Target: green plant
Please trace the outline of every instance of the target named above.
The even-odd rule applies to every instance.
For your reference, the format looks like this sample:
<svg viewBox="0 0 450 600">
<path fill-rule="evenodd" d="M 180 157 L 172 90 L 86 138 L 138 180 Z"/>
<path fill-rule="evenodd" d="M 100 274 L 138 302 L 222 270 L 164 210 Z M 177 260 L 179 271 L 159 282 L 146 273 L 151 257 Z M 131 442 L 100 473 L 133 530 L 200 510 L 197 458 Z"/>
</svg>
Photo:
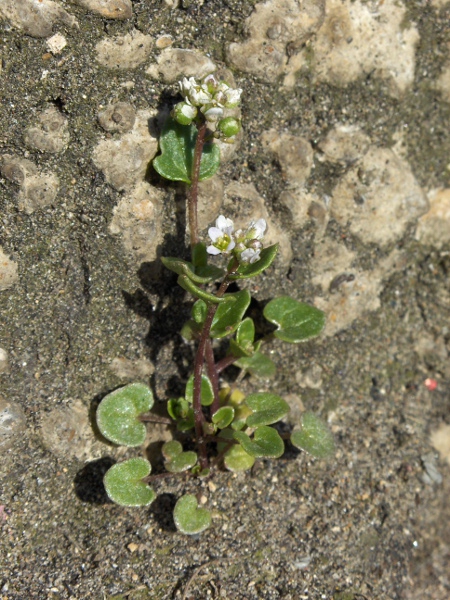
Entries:
<svg viewBox="0 0 450 600">
<path fill-rule="evenodd" d="M 166 179 L 185 182 L 189 187 L 188 211 L 191 249 L 191 261 L 173 257 L 162 258 L 163 265 L 178 275 L 178 284 L 195 298 L 191 318 L 182 328 L 183 337 L 197 345 L 192 374 L 181 397 L 167 400 L 167 412 L 179 438 L 193 440 L 196 450 L 185 451 L 177 438 L 161 446 L 167 476 L 183 473 L 198 477 L 210 477 L 215 469 L 223 467 L 234 472 L 249 470 L 257 458 L 279 458 L 285 450 L 284 437 L 272 426 L 288 414 L 290 406 L 273 392 L 253 393 L 245 397 L 237 389 L 219 389 L 219 375 L 232 364 L 241 369 L 240 380 L 247 372 L 268 379 L 275 374 L 275 364 L 263 351 L 264 344 L 274 337 L 290 343 L 300 343 L 318 336 L 324 327 L 325 315 L 318 309 L 289 297 L 275 298 L 264 307 L 263 316 L 277 328 L 264 339 L 256 340 L 254 320 L 245 316 L 251 300 L 250 293 L 245 289 L 228 293 L 229 285 L 258 275 L 271 266 L 277 254 L 278 244 L 267 247 L 263 245 L 266 223 L 264 219 L 250 222 L 247 228 L 235 231 L 233 222 L 221 214 L 209 231 L 211 242 L 208 246 L 199 240 L 197 217 L 198 182 L 214 175 L 220 165 L 220 153 L 214 137 L 232 144 L 241 127 L 240 120 L 225 113 L 239 104 L 241 92 L 208 75 L 200 84 L 193 78 L 183 80 L 179 85 L 184 100 L 175 106 L 161 133 L 160 143 L 161 153 L 152 163 L 156 171 Z M 98 406 L 97 421 L 101 433 L 112 442 L 130 447 L 143 445 L 146 433 L 146 423 L 157 419 L 150 414 L 154 398 L 149 387 L 134 382 L 107 395 Z M 112 500 L 124 506 L 148 505 L 157 497 L 150 485 L 153 478 L 149 461 L 143 458 L 133 458 L 113 466 L 105 475 L 105 489 Z M 289 437 L 293 445 L 321 458 L 331 455 L 334 450 L 333 438 L 325 424 L 314 413 L 303 413 L 299 427 Z M 184 495 L 178 501 L 174 510 L 174 521 L 180 532 L 196 535 L 209 527 L 211 520 L 210 510 L 198 506 L 196 496 Z M 215 360 L 213 339 L 229 338 L 229 349 L 225 357 Z M 227 265 L 223 267 L 208 263 L 208 256 L 227 256 Z"/>
</svg>

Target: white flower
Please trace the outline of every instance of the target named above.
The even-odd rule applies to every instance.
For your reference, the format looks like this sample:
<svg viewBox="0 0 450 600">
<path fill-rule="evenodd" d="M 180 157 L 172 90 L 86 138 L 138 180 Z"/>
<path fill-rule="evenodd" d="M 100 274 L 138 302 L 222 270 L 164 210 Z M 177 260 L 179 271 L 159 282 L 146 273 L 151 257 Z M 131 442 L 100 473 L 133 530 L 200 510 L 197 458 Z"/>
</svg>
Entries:
<svg viewBox="0 0 450 600">
<path fill-rule="evenodd" d="M 215 227 L 209 228 L 208 233 L 213 244 L 207 247 L 207 252 L 213 255 L 217 255 L 221 253 L 229 253 L 235 246 L 235 242 L 233 238 L 234 225 L 232 220 L 220 215 L 216 220 Z"/>
<path fill-rule="evenodd" d="M 265 219 L 260 219 L 256 221 L 251 221 L 248 227 L 246 234 L 246 238 L 250 240 L 263 240 L 264 236 L 267 226 Z"/>
<path fill-rule="evenodd" d="M 247 248 L 247 249 L 242 252 L 240 256 L 240 262 L 248 263 L 252 264 L 256 262 L 260 259 L 260 249 Z"/>
<path fill-rule="evenodd" d="M 190 77 L 189 79 L 185 77 L 184 77 L 182 81 L 178 82 L 179 84 L 181 94 L 185 97 L 189 95 L 191 89 L 198 85 L 194 77 Z"/>
<path fill-rule="evenodd" d="M 225 91 L 226 101 L 226 105 L 225 103 L 226 108 L 232 108 L 238 106 L 242 92 L 243 90 L 239 88 L 237 89 L 227 88 L 229 89 Z"/>
<path fill-rule="evenodd" d="M 202 106 L 200 110 L 204 115 L 207 121 L 211 122 L 215 122 L 222 118 L 223 114 L 223 108 L 219 106 L 212 104 L 208 104 L 207 106 Z"/>
</svg>

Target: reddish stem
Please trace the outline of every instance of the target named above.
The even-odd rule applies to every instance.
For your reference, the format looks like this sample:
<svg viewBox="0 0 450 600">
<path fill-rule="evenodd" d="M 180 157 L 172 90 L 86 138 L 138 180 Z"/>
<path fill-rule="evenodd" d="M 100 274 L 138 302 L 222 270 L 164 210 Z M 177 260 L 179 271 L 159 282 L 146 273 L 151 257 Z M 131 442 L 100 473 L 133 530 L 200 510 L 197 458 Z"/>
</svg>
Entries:
<svg viewBox="0 0 450 600">
<path fill-rule="evenodd" d="M 193 247 L 199 242 L 198 231 L 198 218 L 197 214 L 198 198 L 198 189 L 200 170 L 201 160 L 207 127 L 206 121 L 197 124 L 197 137 L 194 152 L 194 159 L 191 180 L 191 187 L 188 202 L 188 211 L 191 247 Z"/>
<path fill-rule="evenodd" d="M 214 396 L 214 400 L 211 406 L 210 411 L 211 416 L 220 408 L 219 389 L 219 382 L 218 373 L 215 361 L 211 340 L 212 339 L 208 338 L 205 350 L 205 355 L 207 367 L 208 376 L 211 382 L 213 390 Z"/>
</svg>

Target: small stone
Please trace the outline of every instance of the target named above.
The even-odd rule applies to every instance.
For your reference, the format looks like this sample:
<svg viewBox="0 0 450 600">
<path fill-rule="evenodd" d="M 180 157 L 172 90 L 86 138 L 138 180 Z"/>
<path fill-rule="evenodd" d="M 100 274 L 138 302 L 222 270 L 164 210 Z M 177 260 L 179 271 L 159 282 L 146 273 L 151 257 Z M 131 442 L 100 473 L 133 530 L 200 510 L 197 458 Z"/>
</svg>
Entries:
<svg viewBox="0 0 450 600">
<path fill-rule="evenodd" d="M 158 245 L 162 242 L 163 236 L 162 226 L 164 193 L 146 182 L 140 182 L 130 194 L 124 197 L 114 209 L 113 216 L 109 229 L 110 233 L 114 235 L 121 235 L 122 243 L 127 253 L 139 264 L 154 261 L 157 256 Z"/>
<path fill-rule="evenodd" d="M 38 174 L 38 169 L 31 161 L 10 155 L 3 155 L 1 159 L 2 163 L 1 170 L 1 174 L 7 179 L 19 185 L 22 185 L 27 177 Z"/>
<path fill-rule="evenodd" d="M 440 454 L 441 458 L 447 462 L 450 466 L 450 424 L 442 423 L 438 428 L 432 431 L 430 435 L 430 439 L 431 443 L 436 450 Z"/>
<path fill-rule="evenodd" d="M 443 188 L 430 191 L 428 197 L 430 205 L 430 209 L 419 219 L 415 237 L 420 243 L 430 245 L 438 249 L 442 249 L 446 244 L 450 243 L 450 188 L 441 189 Z"/>
<path fill-rule="evenodd" d="M 26 422 L 25 415 L 21 407 L 17 403 L 7 401 L 0 395 L 0 450 L 4 451 L 11 447 L 16 440 L 21 437 L 26 428 Z"/>
<path fill-rule="evenodd" d="M 7 352 L 2 348 L 0 348 L 0 374 L 8 373 L 9 371 L 9 364 Z M 0 265 L 1 263 L 1 249 L 0 251 Z M 1 284 L 1 274 L 0 275 L 0 286 Z M 0 273 L 1 273 L 1 269 L 0 268 Z"/>
<path fill-rule="evenodd" d="M 4 253 L 2 248 L 0 246 L 0 291 L 2 291 L 10 288 L 19 280 L 18 273 L 18 268 L 17 263 L 12 260 Z"/>
<path fill-rule="evenodd" d="M 282 170 L 282 174 L 289 184 L 297 186 L 303 185 L 310 174 L 313 164 L 313 150 L 309 142 L 302 137 L 293 135 L 287 132 L 279 132 L 274 129 L 270 129 L 262 135 L 261 139 L 264 146 L 276 155 L 280 164 Z"/>
<path fill-rule="evenodd" d="M 53 35 L 53 27 L 55 23 L 62 23 L 71 27 L 78 26 L 77 20 L 70 14 L 58 3 L 52 0 L 24 0 L 2 0 L 0 3 L 0 15 L 11 22 L 13 26 L 21 30 L 27 35 L 37 38 L 43 38 Z"/>
<path fill-rule="evenodd" d="M 172 45 L 173 43 L 173 37 L 170 35 L 161 35 L 156 41 L 156 47 L 161 50 L 166 48 Z"/>
<path fill-rule="evenodd" d="M 313 365 L 312 367 L 303 372 L 299 371 L 296 373 L 295 378 L 297 382 L 302 388 L 319 389 L 322 387 L 323 382 L 322 378 L 323 370 L 319 365 Z"/>
<path fill-rule="evenodd" d="M 43 152 L 56 153 L 61 153 L 66 149 L 70 140 L 67 118 L 62 115 L 55 107 L 50 107 L 39 114 L 39 125 L 30 127 L 25 130 L 24 138 L 26 145 L 34 149 L 37 149 Z"/>
<path fill-rule="evenodd" d="M 148 110 L 141 110 L 136 113 L 136 119 L 132 130 L 117 139 L 101 140 L 94 149 L 92 157 L 94 163 L 104 174 L 106 181 L 118 191 L 129 190 L 145 177 L 149 162 L 153 159 L 158 150 L 158 140 L 149 133 L 149 121 L 155 118 L 156 113 Z"/>
<path fill-rule="evenodd" d="M 154 367 L 153 363 L 145 359 L 130 360 L 123 357 L 116 357 L 111 361 L 110 368 L 113 373 L 118 377 L 132 380 L 147 380 L 154 372 L 155 367 Z"/>
<path fill-rule="evenodd" d="M 171 83 L 175 82 L 183 77 L 191 77 L 202 78 L 209 74 L 213 73 L 217 68 L 214 62 L 198 50 L 190 50 L 178 48 L 165 48 L 158 57 L 156 63 L 151 65 L 146 71 L 149 76 L 155 79 L 161 79 L 165 83 Z"/>
<path fill-rule="evenodd" d="M 58 33 L 47 39 L 47 47 L 50 52 L 55 55 L 59 54 L 62 50 L 67 44 L 67 40 L 62 34 Z"/>
<path fill-rule="evenodd" d="M 104 130 L 112 132 L 116 131 L 122 133 L 129 131 L 134 125 L 136 117 L 136 112 L 133 106 L 124 102 L 116 102 L 118 103 L 108 105 L 106 108 L 98 113 L 98 119 L 100 124 Z"/>
<path fill-rule="evenodd" d="M 220 209 L 223 201 L 224 189 L 222 180 L 218 175 L 199 183 L 198 208 L 198 224 L 199 230 L 203 230 L 213 225 L 217 217 L 220 213 Z"/>
<path fill-rule="evenodd" d="M 344 244 L 327 238 L 314 247 L 314 255 L 311 263 L 312 283 L 321 287 L 324 292 L 329 291 L 332 281 L 341 274 L 351 270 L 351 265 L 356 256 L 356 254 L 348 249 Z"/>
<path fill-rule="evenodd" d="M 347 225 L 352 233 L 366 243 L 373 243 L 383 246 L 401 239 L 408 225 L 414 222 L 429 209 L 428 200 L 416 180 L 408 164 L 393 153 L 391 149 L 371 147 L 362 158 L 346 173 L 333 190 L 330 215 L 342 225 Z"/>
<path fill-rule="evenodd" d="M 131 69 L 135 68 L 144 62 L 150 54 L 153 46 L 154 41 L 151 36 L 142 34 L 138 29 L 131 32 L 123 36 L 118 36 L 111 38 L 106 38 L 96 44 L 97 61 L 105 67 L 112 69 Z"/>
<path fill-rule="evenodd" d="M 84 7 L 109 19 L 128 19 L 132 17 L 133 13 L 131 0 L 75 0 L 75 3 Z"/>
<path fill-rule="evenodd" d="M 363 157 L 370 144 L 370 138 L 365 134 L 361 130 L 357 125 L 350 125 L 338 124 L 329 131 L 324 140 L 319 143 L 319 147 L 323 154 L 323 159 L 333 163 L 337 163 L 350 164 Z"/>
<path fill-rule="evenodd" d="M 129 543 L 127 546 L 128 550 L 132 553 L 136 552 L 138 550 L 139 546 L 138 544 L 134 543 Z"/>
</svg>

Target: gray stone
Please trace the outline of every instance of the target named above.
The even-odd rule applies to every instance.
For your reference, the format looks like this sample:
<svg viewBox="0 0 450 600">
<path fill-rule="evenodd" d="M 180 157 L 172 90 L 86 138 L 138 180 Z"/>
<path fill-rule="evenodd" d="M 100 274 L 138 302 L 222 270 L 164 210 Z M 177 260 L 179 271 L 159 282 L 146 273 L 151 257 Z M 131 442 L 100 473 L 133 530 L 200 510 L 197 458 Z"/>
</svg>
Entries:
<svg viewBox="0 0 450 600">
<path fill-rule="evenodd" d="M 12 260 L 6 255 L 0 246 L 0 291 L 8 289 L 14 285 L 18 280 L 18 267 L 17 263 Z"/>
<path fill-rule="evenodd" d="M 95 48 L 97 55 L 97 61 L 103 66 L 112 69 L 134 69 L 145 61 L 148 57 L 154 45 L 154 40 L 152 36 L 143 34 L 136 29 L 131 32 L 122 36 L 119 35 L 112 38 L 106 38 L 97 43 Z"/>
<path fill-rule="evenodd" d="M 33 37 L 40 38 L 51 36 L 53 32 L 53 27 L 55 23 L 61 23 L 71 27 L 78 27 L 78 23 L 75 17 L 74 17 L 64 9 L 62 5 L 52 0 L 10 0 L 2 0 L 0 4 L 0 15 L 11 22 L 13 26 L 23 31 L 24 33 Z"/>
<path fill-rule="evenodd" d="M 26 428 L 26 422 L 25 415 L 21 407 L 15 402 L 6 401 L 1 395 L 0 398 L 0 450 L 4 451 L 11 447 L 12 445 L 22 437 Z"/>
<path fill-rule="evenodd" d="M 129 131 L 134 125 L 136 117 L 136 112 L 133 106 L 125 102 L 119 102 L 109 105 L 98 113 L 98 119 L 100 124 L 105 131 L 113 132 L 116 131 L 122 133 Z"/>
<path fill-rule="evenodd" d="M 160 79 L 167 83 L 172 83 L 184 77 L 191 77 L 202 78 L 211 73 L 215 72 L 217 68 L 214 62 L 203 53 L 197 50 L 192 50 L 168 47 L 164 49 L 158 57 L 156 63 L 149 66 L 145 72 L 154 79 Z"/>
<path fill-rule="evenodd" d="M 76 4 L 84 7 L 93 12 L 101 14 L 104 17 L 110 19 L 128 19 L 132 17 L 133 11 L 131 0 L 74 0 Z"/>
<path fill-rule="evenodd" d="M 49 107 L 38 116 L 39 126 L 31 126 L 26 129 L 24 135 L 25 143 L 31 148 L 50 153 L 61 153 L 66 149 L 70 140 L 70 136 L 67 118 L 60 113 L 55 107 Z"/>
</svg>

